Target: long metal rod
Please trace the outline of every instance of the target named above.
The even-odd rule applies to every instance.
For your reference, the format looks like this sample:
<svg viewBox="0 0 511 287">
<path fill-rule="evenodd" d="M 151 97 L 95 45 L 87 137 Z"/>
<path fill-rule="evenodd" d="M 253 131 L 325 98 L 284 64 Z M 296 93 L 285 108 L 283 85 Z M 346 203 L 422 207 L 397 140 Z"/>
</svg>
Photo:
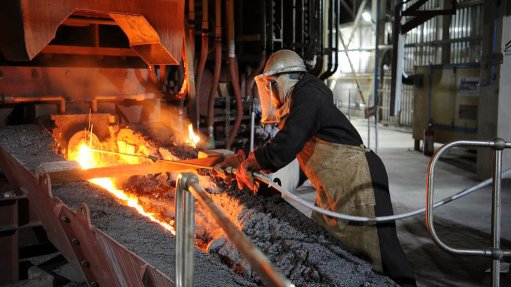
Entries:
<svg viewBox="0 0 511 287">
<path fill-rule="evenodd" d="M 493 176 L 494 180 L 493 184 L 492 203 L 492 249 L 495 251 L 501 251 L 500 237 L 501 239 L 501 179 L 502 157 L 503 150 L 496 149 L 494 152 L 494 163 Z M 492 262 L 492 286 L 495 287 L 500 286 L 500 261 L 502 257 L 501 254 L 494 254 Z"/>
<path fill-rule="evenodd" d="M 377 153 L 378 151 L 379 139 L 378 135 L 379 107 L 379 88 L 378 83 L 379 83 L 378 79 L 379 65 L 379 48 L 378 50 L 380 31 L 380 1 L 377 0 L 375 1 L 376 9 L 375 36 L 375 59 L 374 74 L 373 83 L 374 95 L 375 117 L 375 145 L 374 152 Z"/>
<path fill-rule="evenodd" d="M 275 269 L 265 255 L 249 241 L 245 234 L 240 231 L 236 226 L 218 206 L 213 201 L 200 186 L 197 175 L 192 173 L 184 173 L 179 177 L 176 192 L 181 184 L 182 190 L 186 195 L 186 188 L 210 214 L 215 220 L 217 224 L 221 227 L 238 250 L 247 260 L 260 277 L 264 284 L 268 286 L 295 286 Z M 193 244 L 193 232 L 192 225 L 186 225 L 183 227 L 189 229 L 186 231 L 181 231 L 181 233 L 188 232 L 192 234 L 191 244 Z M 187 249 L 185 254 L 179 253 L 179 255 L 189 258 L 193 255 L 193 250 Z M 189 259 L 179 262 L 176 254 L 176 264 L 183 262 L 185 264 L 193 263 L 193 259 Z M 179 218 L 180 222 L 175 222 L 178 226 L 182 225 L 183 218 Z M 177 239 L 180 232 L 178 228 L 176 235 Z M 183 285 L 187 287 L 192 285 Z"/>
<path fill-rule="evenodd" d="M 253 151 L 254 149 L 255 137 L 255 118 L 256 116 L 254 104 L 253 102 L 251 105 L 250 114 L 251 114 L 250 129 L 250 151 Z"/>
<path fill-rule="evenodd" d="M 135 157 L 140 158 L 153 162 L 157 161 L 159 159 L 152 157 L 143 155 L 126 153 L 110 151 L 106 150 L 102 150 L 93 148 L 90 148 L 91 151 L 95 153 L 106 154 L 121 156 Z"/>
<path fill-rule="evenodd" d="M 73 161 L 63 161 L 46 163 L 37 168 L 36 173 L 41 174 L 45 172 L 50 174 L 53 182 L 67 182 L 85 180 L 96 178 L 108 177 L 141 175 L 175 171 L 181 171 L 193 169 L 213 169 L 215 162 L 213 158 L 211 162 L 203 162 L 203 164 L 197 164 L 197 160 L 170 161 L 164 160 L 159 160 L 155 163 L 131 164 L 117 166 L 97 167 L 99 168 L 82 169 L 78 163 Z M 58 167 L 62 164 L 62 168 Z"/>
<path fill-rule="evenodd" d="M 176 241 L 175 254 L 175 261 L 176 265 L 175 270 L 176 286 L 183 286 L 183 278 L 182 280 L 184 264 L 181 259 L 184 257 L 183 250 L 183 235 L 182 237 L 184 223 L 182 218 L 183 216 L 183 208 L 182 203 L 183 193 L 183 189 L 181 181 L 182 179 L 180 175 L 176 183 L 175 208 Z"/>
</svg>

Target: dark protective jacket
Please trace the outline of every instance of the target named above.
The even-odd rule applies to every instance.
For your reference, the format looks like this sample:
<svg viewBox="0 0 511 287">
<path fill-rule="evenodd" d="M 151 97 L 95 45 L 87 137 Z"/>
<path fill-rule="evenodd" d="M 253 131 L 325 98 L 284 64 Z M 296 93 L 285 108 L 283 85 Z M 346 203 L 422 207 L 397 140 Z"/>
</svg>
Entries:
<svg viewBox="0 0 511 287">
<path fill-rule="evenodd" d="M 290 96 L 290 110 L 276 136 L 263 147 L 255 150 L 255 156 L 262 169 L 275 171 L 283 167 L 297 157 L 303 170 L 316 190 L 316 205 L 329 210 L 354 215 L 373 217 L 393 214 L 388 188 L 388 180 L 384 165 L 376 154 L 364 147 L 360 135 L 340 110 L 334 105 L 332 92 L 323 82 L 308 73 L 296 84 Z M 398 282 L 414 282 L 414 274 L 398 241 L 394 223 L 380 226 L 362 226 L 350 224 L 313 212 L 312 218 L 328 230 L 358 255 L 370 261 L 376 270 L 384 272 Z"/>
<path fill-rule="evenodd" d="M 285 123 L 283 127 L 271 141 L 263 148 L 259 149 L 255 152 L 256 158 L 260 165 L 265 169 L 275 171 L 283 167 L 293 160 L 303 148 L 306 142 L 315 136 L 320 139 L 327 142 L 355 146 L 359 146 L 363 143 L 359 134 L 346 117 L 333 103 L 333 95 L 330 89 L 321 81 L 315 77 L 309 74 L 305 74 L 303 78 L 294 86 L 290 100 L 291 102 L 289 115 L 285 119 Z"/>
</svg>

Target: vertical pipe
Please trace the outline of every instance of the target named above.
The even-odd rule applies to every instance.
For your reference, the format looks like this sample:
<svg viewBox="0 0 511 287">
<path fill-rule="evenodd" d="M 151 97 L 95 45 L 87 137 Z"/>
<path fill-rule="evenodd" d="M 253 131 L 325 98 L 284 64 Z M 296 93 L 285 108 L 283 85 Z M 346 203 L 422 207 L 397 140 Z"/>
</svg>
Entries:
<svg viewBox="0 0 511 287">
<path fill-rule="evenodd" d="M 187 181 L 196 180 L 196 175 L 192 174 L 180 174 L 177 179 L 176 186 L 176 200 L 175 204 L 176 210 L 176 262 L 176 286 L 193 286 L 194 255 L 194 197 L 188 192 Z"/>
<path fill-rule="evenodd" d="M 215 64 L 214 69 L 212 86 L 210 91 L 208 103 L 208 129 L 209 137 L 208 148 L 215 148 L 214 133 L 214 111 L 215 97 L 217 93 L 221 70 L 222 60 L 222 31 L 221 4 L 221 0 L 216 0 L 215 3 Z"/>
<path fill-rule="evenodd" d="M 433 123 L 432 118 L 432 87 L 433 67 L 431 63 L 429 65 L 429 82 L 428 101 L 428 125 Z"/>
<path fill-rule="evenodd" d="M 184 196 L 184 224 L 185 228 L 183 236 L 184 241 L 183 252 L 184 257 L 183 261 L 185 269 L 183 275 L 184 282 L 184 286 L 193 286 L 194 257 L 194 197 L 189 191 L 185 191 Z M 192 177 L 197 175 L 191 174 Z M 187 180 L 195 179 L 196 178 L 191 178 Z M 188 190 L 188 187 L 185 189 Z"/>
<path fill-rule="evenodd" d="M 254 150 L 255 134 L 255 114 L 254 97 L 252 93 L 253 91 L 254 77 L 262 71 L 264 67 L 266 61 L 266 57 L 265 52 L 263 47 L 263 55 L 262 55 L 258 66 L 251 75 L 249 75 L 246 86 L 246 94 L 248 98 L 251 98 L 252 102 L 250 112 L 251 112 L 250 133 L 250 151 Z"/>
<path fill-rule="evenodd" d="M 161 85 L 166 86 L 167 84 L 167 78 L 166 65 L 159 65 L 159 80 Z"/>
<path fill-rule="evenodd" d="M 374 150 L 377 154 L 378 150 L 378 131 L 379 109 L 379 97 L 378 84 L 379 50 L 379 45 L 380 23 L 380 1 L 376 0 L 376 16 L 375 31 L 376 29 L 375 36 L 375 58 L 374 77 L 373 81 L 374 97 L 374 105 L 376 109 L 375 112 L 375 148 Z M 401 77 L 401 75 L 398 76 Z"/>
<path fill-rule="evenodd" d="M 175 270 L 176 286 L 183 286 L 182 270 L 184 266 L 183 257 L 183 248 L 182 250 L 183 242 L 183 236 L 184 234 L 183 229 L 184 225 L 183 218 L 183 208 L 182 204 L 183 198 L 183 192 L 182 175 L 179 175 L 176 182 L 175 210 L 176 234 L 175 260 L 176 268 Z"/>
<path fill-rule="evenodd" d="M 348 118 L 351 122 L 351 89 L 349 89 L 348 92 L 348 98 L 349 96 L 348 103 Z"/>
<path fill-rule="evenodd" d="M 496 139 L 495 143 L 497 147 L 494 152 L 493 184 L 492 203 L 492 252 L 494 252 L 493 256 L 492 265 L 492 286 L 496 287 L 500 286 L 500 262 L 502 255 L 500 254 L 495 254 L 496 251 L 500 253 L 501 221 L 501 183 L 502 161 L 502 155 L 503 151 L 502 149 L 498 149 L 499 143 L 505 142 L 501 139 Z"/>
<path fill-rule="evenodd" d="M 250 146 L 249 144 L 250 151 L 252 151 L 254 150 L 255 136 L 255 115 L 254 104 L 252 104 L 251 110 L 251 114 L 250 131 Z"/>
<path fill-rule="evenodd" d="M 335 8 L 336 12 L 335 16 L 335 22 L 334 22 L 336 34 L 335 32 L 335 47 L 333 53 L 334 51 L 335 64 L 332 72 L 332 76 L 337 70 L 339 65 L 339 47 L 340 27 L 340 17 L 341 11 L 339 3 L 340 0 L 335 0 Z"/>
<path fill-rule="evenodd" d="M 234 141 L 240 127 L 243 114 L 243 107 L 240 88 L 237 61 L 235 52 L 234 13 L 234 0 L 227 0 L 227 19 L 228 23 L 227 26 L 228 31 L 227 35 L 228 39 L 228 51 L 231 80 L 233 90 L 236 100 L 236 106 L 237 112 L 235 121 L 234 126 L 231 131 L 228 137 L 227 141 L 226 148 L 229 149 Z"/>
<path fill-rule="evenodd" d="M 370 130 L 371 124 L 371 120 L 369 116 L 367 119 L 367 147 L 370 148 L 371 144 L 371 134 Z M 371 101 L 370 97 L 369 96 L 368 103 L 368 107 Z"/>
<path fill-rule="evenodd" d="M 292 5 L 292 23 L 294 23 L 294 25 L 292 25 L 292 43 L 296 43 L 296 15 L 297 5 L 296 0 L 293 0 Z"/>
<path fill-rule="evenodd" d="M 319 74 L 319 79 L 323 80 L 327 79 L 330 75 L 332 68 L 332 64 L 333 56 L 332 58 L 333 36 L 333 29 L 332 31 L 333 25 L 333 1 L 335 0 L 329 0 L 327 6 L 328 4 L 328 15 L 326 29 L 326 35 L 328 36 L 327 53 L 328 53 L 327 60 L 327 67 L 325 71 L 320 75 Z M 325 28 L 325 25 L 322 26 Z M 325 34 L 324 31 L 323 34 Z"/>
<path fill-rule="evenodd" d="M 203 0 L 202 3 L 202 25 L 201 23 L 202 39 L 201 52 L 199 62 L 197 67 L 196 88 L 196 93 L 200 99 L 200 88 L 202 76 L 205 66 L 207 60 L 209 45 L 209 39 L 208 35 L 209 31 L 209 19 L 208 15 L 209 11 L 208 2 L 210 0 Z"/>
<path fill-rule="evenodd" d="M 189 10 L 188 17 L 189 29 L 189 33 L 191 44 L 192 56 L 194 56 L 195 50 L 195 39 L 194 35 L 195 31 L 195 0 L 189 0 L 188 4 L 189 4 L 188 8 Z"/>
</svg>

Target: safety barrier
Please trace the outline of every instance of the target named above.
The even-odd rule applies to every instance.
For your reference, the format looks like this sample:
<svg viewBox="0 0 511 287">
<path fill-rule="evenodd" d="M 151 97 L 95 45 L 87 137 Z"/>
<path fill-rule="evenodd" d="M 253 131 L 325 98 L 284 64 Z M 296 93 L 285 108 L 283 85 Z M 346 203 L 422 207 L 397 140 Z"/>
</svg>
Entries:
<svg viewBox="0 0 511 287">
<path fill-rule="evenodd" d="M 501 235 L 501 200 L 502 154 L 504 149 L 511 148 L 511 142 L 507 142 L 502 139 L 498 138 L 493 141 L 456 141 L 442 146 L 434 155 L 430 161 L 427 174 L 426 218 L 426 222 L 430 235 L 435 243 L 448 252 L 461 255 L 473 255 L 488 256 L 493 258 L 492 267 L 492 286 L 500 286 L 500 260 L 505 256 L 511 256 L 511 251 L 501 249 L 500 239 Z M 436 164 L 442 154 L 454 147 L 477 147 L 490 148 L 494 149 L 493 168 L 492 205 L 492 244 L 491 248 L 483 249 L 461 249 L 450 247 L 441 240 L 436 233 L 434 225 L 433 207 L 434 191 L 434 172 Z"/>
<path fill-rule="evenodd" d="M 265 255 L 251 243 L 248 239 L 213 201 L 200 186 L 197 175 L 192 173 L 184 173 L 179 175 L 176 184 L 176 214 L 175 218 L 176 224 L 176 286 L 193 286 L 194 252 L 194 198 L 209 212 L 216 222 L 224 231 L 237 249 L 251 265 L 266 286 L 285 286 L 289 287 L 294 285 L 275 269 Z"/>
<path fill-rule="evenodd" d="M 280 192 L 281 194 L 295 203 L 310 209 L 320 214 L 326 215 L 346 222 L 356 222 L 364 224 L 371 225 L 399 220 L 419 215 L 426 212 L 426 208 L 417 209 L 405 213 L 388 216 L 371 217 L 357 216 L 336 212 L 319 207 L 301 198 L 295 194 L 286 190 L 276 183 L 268 176 L 258 173 L 253 173 L 254 177 L 260 181 L 265 183 L 270 187 Z M 433 208 L 436 208 L 463 197 L 483 188 L 487 186 L 492 182 L 492 177 L 473 186 L 463 190 L 451 196 L 442 199 L 434 203 Z M 511 178 L 511 169 L 502 172 L 502 178 Z M 235 173 L 235 169 L 231 169 L 230 173 Z"/>
</svg>

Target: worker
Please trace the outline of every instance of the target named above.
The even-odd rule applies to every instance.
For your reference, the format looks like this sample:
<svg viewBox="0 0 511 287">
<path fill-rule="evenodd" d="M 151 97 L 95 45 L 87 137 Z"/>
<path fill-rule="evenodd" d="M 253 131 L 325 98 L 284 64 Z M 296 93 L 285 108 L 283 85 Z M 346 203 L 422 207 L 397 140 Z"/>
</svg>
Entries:
<svg viewBox="0 0 511 287">
<path fill-rule="evenodd" d="M 315 204 L 322 208 L 341 213 L 368 217 L 393 215 L 393 211 L 389 193 L 388 177 L 381 159 L 372 151 L 364 146 L 361 137 L 346 117 L 334 104 L 332 92 L 323 82 L 307 72 L 303 61 L 298 54 L 290 50 L 279 50 L 270 56 L 262 73 L 256 79 L 262 111 L 262 123 L 267 124 L 272 123 L 278 125 L 279 131 L 266 145 L 251 152 L 238 168 L 236 179 L 240 188 L 245 186 L 253 191 L 256 187 L 252 172 L 267 171 L 275 172 L 297 158 L 302 169 L 316 190 Z M 414 273 L 399 243 L 394 222 L 375 225 L 350 224 L 328 216 L 313 212 L 311 218 L 324 227 L 357 255 L 369 261 L 376 271 L 383 272 L 399 284 L 411 286 L 415 285 Z"/>
</svg>

